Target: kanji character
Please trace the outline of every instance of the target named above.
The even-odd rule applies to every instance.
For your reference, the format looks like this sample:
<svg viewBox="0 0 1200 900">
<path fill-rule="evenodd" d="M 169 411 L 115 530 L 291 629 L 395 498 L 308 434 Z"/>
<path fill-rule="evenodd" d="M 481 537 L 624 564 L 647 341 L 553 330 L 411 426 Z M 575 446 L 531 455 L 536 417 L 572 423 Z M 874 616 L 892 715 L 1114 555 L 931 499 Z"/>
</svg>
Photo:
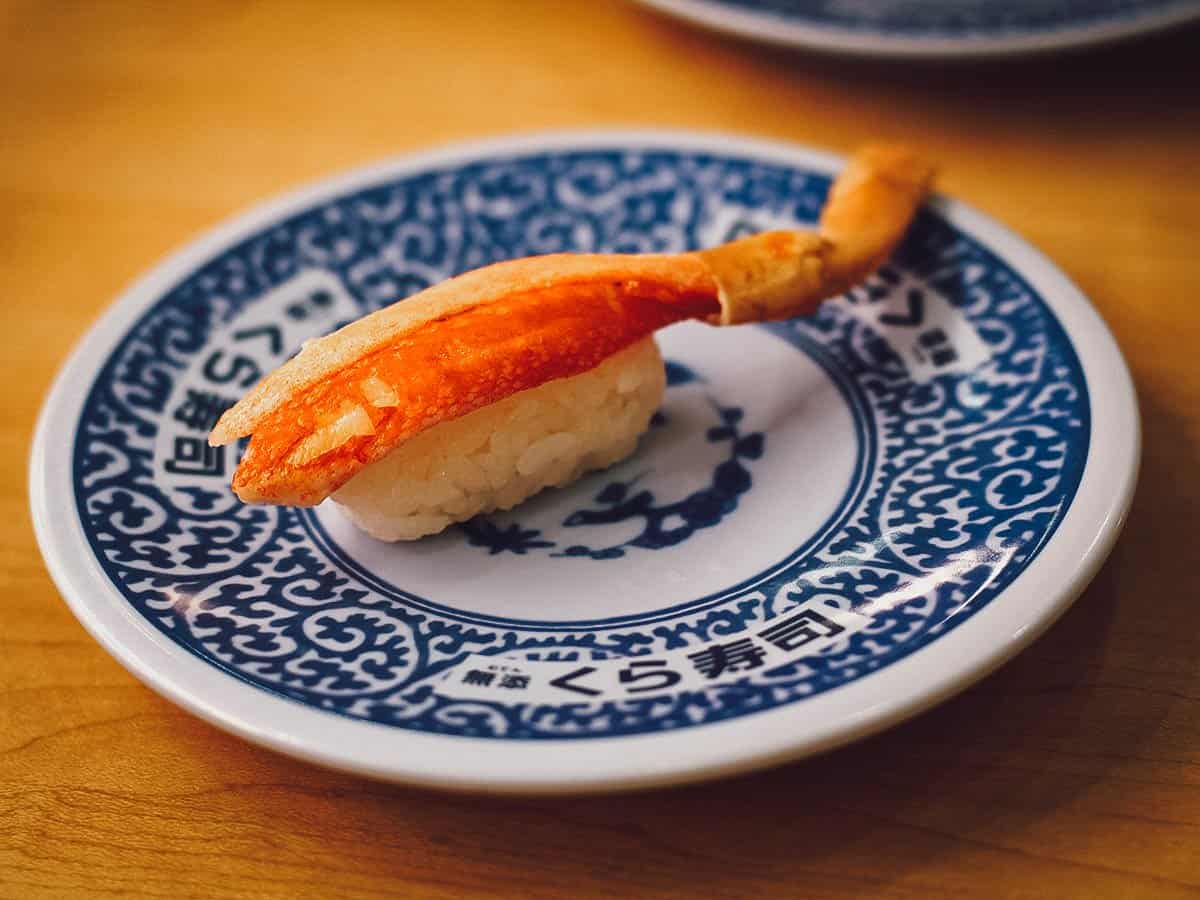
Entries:
<svg viewBox="0 0 1200 900">
<path fill-rule="evenodd" d="M 765 655 L 765 650 L 755 644 L 752 638 L 744 638 L 725 644 L 714 644 L 688 656 L 699 672 L 708 678 L 714 678 L 726 671 L 744 671 L 761 666 Z"/>
<path fill-rule="evenodd" d="M 191 429 L 207 432 L 211 430 L 224 411 L 233 405 L 236 401 L 211 392 L 187 389 L 185 400 L 174 411 L 173 418 Z"/>
<path fill-rule="evenodd" d="M 204 438 L 182 436 L 177 436 L 174 440 L 174 455 L 163 464 L 166 471 L 173 474 L 215 476 L 223 476 L 225 472 L 225 447 L 210 447 Z"/>
<path fill-rule="evenodd" d="M 941 328 L 932 328 L 918 335 L 918 344 L 929 352 L 933 363 L 938 367 L 950 364 L 958 359 L 959 355 L 950 342 L 949 338 Z"/>
<path fill-rule="evenodd" d="M 819 638 L 831 637 L 845 631 L 845 627 L 809 608 L 773 624 L 759 633 L 760 637 L 782 650 L 789 651 L 795 650 Z"/>
<path fill-rule="evenodd" d="M 530 680 L 530 676 L 525 674 L 503 674 L 499 683 L 499 687 L 513 689 L 524 689 L 528 687 Z"/>
<path fill-rule="evenodd" d="M 463 684 L 468 685 L 489 686 L 495 678 L 495 673 L 476 669 L 472 669 L 467 672 L 463 678 Z"/>
</svg>

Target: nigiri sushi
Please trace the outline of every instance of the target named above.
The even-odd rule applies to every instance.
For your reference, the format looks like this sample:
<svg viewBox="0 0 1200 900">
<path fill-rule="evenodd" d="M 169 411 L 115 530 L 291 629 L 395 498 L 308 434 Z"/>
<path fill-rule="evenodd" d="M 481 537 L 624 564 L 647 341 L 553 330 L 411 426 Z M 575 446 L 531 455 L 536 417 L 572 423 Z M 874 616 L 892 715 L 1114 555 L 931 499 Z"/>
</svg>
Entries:
<svg viewBox="0 0 1200 900">
<path fill-rule="evenodd" d="M 662 398 L 666 377 L 652 332 L 688 318 L 723 326 L 801 316 L 865 278 L 890 255 L 932 183 L 933 169 L 902 146 L 874 146 L 858 153 L 832 185 L 817 231 L 767 231 L 704 250 L 674 254 L 554 254 L 496 263 L 449 279 L 312 342 L 223 414 L 209 437 L 213 446 L 252 436 L 231 483 L 243 502 L 311 506 L 331 497 L 356 525 L 381 540 L 414 540 L 485 512 L 512 507 L 545 488 L 560 485 L 629 456 Z"/>
</svg>

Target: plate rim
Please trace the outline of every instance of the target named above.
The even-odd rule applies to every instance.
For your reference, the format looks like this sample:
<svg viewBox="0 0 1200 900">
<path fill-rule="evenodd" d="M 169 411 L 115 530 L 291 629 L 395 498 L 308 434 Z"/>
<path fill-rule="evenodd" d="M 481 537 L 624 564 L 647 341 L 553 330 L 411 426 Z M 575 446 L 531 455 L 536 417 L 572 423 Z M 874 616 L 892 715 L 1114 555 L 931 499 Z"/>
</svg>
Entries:
<svg viewBox="0 0 1200 900">
<path fill-rule="evenodd" d="M 809 50 L 831 55 L 859 56 L 893 60 L 999 58 L 1038 54 L 1097 46 L 1166 30 L 1200 18 L 1200 7 L 1179 3 L 1154 12 L 1130 15 L 1096 23 L 1055 28 L 1009 35 L 948 37 L 889 36 L 879 31 L 854 32 L 850 29 L 797 22 L 755 11 L 732 8 L 716 0 L 638 0 L 641 4 L 662 14 L 712 30 L 781 47 Z"/>
<path fill-rule="evenodd" d="M 1140 419 L 1132 377 L 1110 330 L 1083 293 L 1037 249 L 1001 224 L 965 204 L 939 196 L 930 201 L 949 222 L 969 232 L 1016 269 L 1046 300 L 1076 351 L 1092 405 L 1092 439 L 1074 499 L 1045 547 L 1001 594 L 1009 603 L 991 603 L 936 641 L 880 671 L 800 703 L 682 731 L 631 736 L 510 742 L 415 732 L 328 713 L 227 676 L 154 629 L 116 592 L 92 554 L 77 515 L 70 474 L 70 442 L 52 459 L 56 426 L 74 427 L 98 368 L 127 329 L 164 291 L 200 263 L 282 216 L 380 179 L 507 154 L 632 145 L 734 154 L 834 172 L 843 162 L 838 156 L 792 143 L 713 131 L 601 128 L 524 133 L 447 144 L 365 165 L 304 185 L 227 218 L 168 255 L 120 292 L 77 342 L 57 373 L 40 409 L 29 458 L 30 508 L 39 548 L 57 588 L 85 629 L 128 671 L 159 694 L 229 733 L 306 761 L 383 780 L 451 790 L 528 794 L 583 793 L 665 786 L 764 768 L 828 750 L 877 732 L 932 707 L 984 677 L 1043 633 L 1078 597 L 1104 561 L 1123 526 L 1136 485 L 1141 449 Z M 71 514 L 56 515 L 55 502 Z"/>
</svg>

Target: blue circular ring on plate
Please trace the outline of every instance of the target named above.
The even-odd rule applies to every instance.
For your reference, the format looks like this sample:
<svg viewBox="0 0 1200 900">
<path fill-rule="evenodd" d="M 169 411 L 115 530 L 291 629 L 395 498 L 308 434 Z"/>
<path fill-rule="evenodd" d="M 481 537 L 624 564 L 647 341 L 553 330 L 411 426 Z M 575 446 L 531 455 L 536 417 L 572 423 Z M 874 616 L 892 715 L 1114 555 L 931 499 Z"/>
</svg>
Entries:
<svg viewBox="0 0 1200 900">
<path fill-rule="evenodd" d="M 406 590 L 360 564 L 342 548 L 310 509 L 301 513 L 302 523 L 312 540 L 339 565 L 376 591 L 392 597 L 399 602 L 466 622 L 536 631 L 559 631 L 582 627 L 609 628 L 636 624 L 647 625 L 714 605 L 755 588 L 784 571 L 792 570 L 845 520 L 863 494 L 875 462 L 876 448 L 870 405 L 862 391 L 824 350 L 822 346 L 806 334 L 797 330 L 767 325 L 762 327 L 778 335 L 805 353 L 824 370 L 837 387 L 853 414 L 856 436 L 856 455 L 853 475 L 833 511 L 811 537 L 777 563 L 717 592 L 689 600 L 682 604 L 639 614 L 588 620 L 573 619 L 568 623 L 481 615 L 444 605 Z M 468 525 L 468 535 L 477 526 Z"/>
</svg>

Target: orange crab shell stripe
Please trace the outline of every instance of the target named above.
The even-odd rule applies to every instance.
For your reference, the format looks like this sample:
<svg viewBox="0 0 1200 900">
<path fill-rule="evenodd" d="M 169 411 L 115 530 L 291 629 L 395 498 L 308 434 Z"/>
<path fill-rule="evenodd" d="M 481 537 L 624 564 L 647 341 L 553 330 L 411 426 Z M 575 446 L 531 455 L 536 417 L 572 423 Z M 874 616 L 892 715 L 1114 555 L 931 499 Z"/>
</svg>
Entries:
<svg viewBox="0 0 1200 900">
<path fill-rule="evenodd" d="M 877 145 L 858 154 L 834 184 L 817 233 L 790 231 L 765 232 L 704 251 L 669 255 L 558 254 L 499 263 L 450 279 L 316 341 L 268 377 L 223 416 L 209 439 L 214 445 L 255 434 L 234 478 L 234 488 L 245 501 L 306 505 L 318 502 L 360 470 L 422 430 L 550 380 L 579 374 L 659 327 L 689 317 L 723 325 L 791 317 L 812 312 L 818 303 L 861 280 L 890 254 L 932 181 L 933 169 L 905 148 Z"/>
<path fill-rule="evenodd" d="M 266 377 L 222 417 L 209 438 L 214 447 L 252 433 L 268 415 L 289 402 L 298 393 L 354 361 L 435 320 L 514 295 L 535 296 L 540 289 L 577 283 L 650 281 L 675 284 L 683 292 L 713 289 L 712 278 L 703 262 L 678 255 L 555 254 L 496 263 L 441 282 L 409 298 L 365 316 L 334 333 L 308 343 L 299 354 Z"/>
<path fill-rule="evenodd" d="M 719 308 L 711 281 L 703 290 L 679 291 L 676 285 L 646 280 L 560 284 L 512 295 L 439 318 L 368 353 L 307 388 L 259 422 L 232 484 L 242 500 L 293 505 L 316 504 L 363 468 L 422 431 L 543 383 L 583 373 L 630 344 L 675 320 L 713 316 Z M 307 442 L 342 428 L 315 456 L 307 451 Z M 381 382 L 396 396 L 378 406 Z"/>
</svg>

